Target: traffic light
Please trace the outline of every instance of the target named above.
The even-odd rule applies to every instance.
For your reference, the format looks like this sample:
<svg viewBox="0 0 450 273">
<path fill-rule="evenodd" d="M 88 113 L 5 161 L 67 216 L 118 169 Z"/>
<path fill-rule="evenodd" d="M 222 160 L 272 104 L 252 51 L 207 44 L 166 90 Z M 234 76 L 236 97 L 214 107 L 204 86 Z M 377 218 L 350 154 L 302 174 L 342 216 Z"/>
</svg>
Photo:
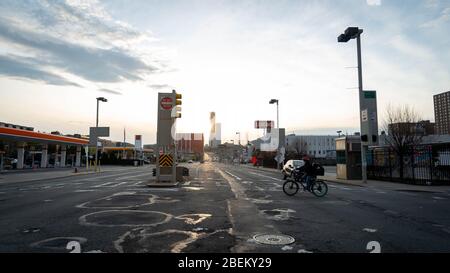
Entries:
<svg viewBox="0 0 450 273">
<path fill-rule="evenodd" d="M 176 101 L 175 105 L 177 105 L 175 106 L 182 105 L 182 100 L 181 102 L 182 96 L 183 95 L 176 93 L 176 99 L 175 97 Z"/>
<path fill-rule="evenodd" d="M 364 142 L 368 142 L 368 136 L 366 135 L 362 135 L 361 137 L 361 141 Z"/>
<path fill-rule="evenodd" d="M 182 100 L 182 95 L 178 93 L 175 92 L 175 89 L 173 92 L 175 95 L 175 97 L 174 102 L 175 100 L 174 107 L 172 109 L 172 118 L 181 118 L 181 107 L 182 103 L 181 98 Z"/>
</svg>

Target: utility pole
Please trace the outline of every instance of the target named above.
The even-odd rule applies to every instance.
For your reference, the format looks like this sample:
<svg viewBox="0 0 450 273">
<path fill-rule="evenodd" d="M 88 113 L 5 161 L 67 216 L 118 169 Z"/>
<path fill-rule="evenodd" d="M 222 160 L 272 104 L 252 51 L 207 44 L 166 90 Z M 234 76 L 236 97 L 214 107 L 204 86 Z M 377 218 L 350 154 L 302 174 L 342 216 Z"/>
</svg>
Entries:
<svg viewBox="0 0 450 273">
<path fill-rule="evenodd" d="M 345 33 L 340 35 L 338 38 L 338 42 L 347 42 L 351 39 L 355 39 L 356 37 L 357 43 L 357 47 L 358 77 L 359 101 L 360 129 L 361 127 L 360 133 L 362 137 L 363 134 L 362 130 L 363 128 L 363 121 L 362 117 L 364 93 L 363 90 L 362 72 L 361 43 L 361 34 L 363 33 L 363 29 L 360 29 L 356 27 L 350 27 L 345 30 Z M 361 139 L 361 153 L 362 173 L 362 177 L 363 183 L 367 183 L 367 165 L 366 150 L 368 147 Z"/>
<path fill-rule="evenodd" d="M 98 131 L 99 115 L 99 103 L 100 101 L 105 102 L 107 102 L 107 99 L 103 97 L 98 97 L 97 99 L 96 97 L 97 103 L 96 120 L 96 128 Z M 96 139 L 95 148 L 96 146 L 95 153 L 95 170 L 98 171 L 98 138 Z"/>
</svg>

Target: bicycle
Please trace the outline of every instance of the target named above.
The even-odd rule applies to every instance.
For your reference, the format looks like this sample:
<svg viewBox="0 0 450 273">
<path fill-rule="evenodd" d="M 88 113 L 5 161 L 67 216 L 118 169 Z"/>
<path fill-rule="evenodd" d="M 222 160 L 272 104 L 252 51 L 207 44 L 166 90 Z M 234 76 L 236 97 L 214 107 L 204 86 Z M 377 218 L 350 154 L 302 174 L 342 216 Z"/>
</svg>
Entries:
<svg viewBox="0 0 450 273">
<path fill-rule="evenodd" d="M 326 183 L 321 179 L 317 179 L 317 176 L 312 176 L 310 181 L 311 185 L 311 189 L 307 190 L 306 175 L 302 174 L 297 171 L 293 171 L 289 177 L 290 178 L 283 185 L 283 190 L 286 195 L 290 196 L 294 196 L 298 191 L 300 187 L 299 184 L 303 186 L 303 191 L 309 191 L 317 197 L 322 197 L 326 195 L 328 191 L 328 187 Z M 292 180 L 292 175 L 294 177 Z"/>
</svg>

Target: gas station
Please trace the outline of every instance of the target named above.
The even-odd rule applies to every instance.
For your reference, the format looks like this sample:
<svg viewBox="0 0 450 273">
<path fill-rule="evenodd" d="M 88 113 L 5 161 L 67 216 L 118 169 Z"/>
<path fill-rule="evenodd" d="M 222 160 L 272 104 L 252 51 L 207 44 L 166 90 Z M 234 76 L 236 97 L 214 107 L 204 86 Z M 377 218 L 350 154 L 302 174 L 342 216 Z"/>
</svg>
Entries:
<svg viewBox="0 0 450 273">
<path fill-rule="evenodd" d="M 0 123 L 0 171 L 6 169 L 16 169 L 58 167 L 80 167 L 82 163 L 82 147 L 88 145 L 90 140 L 79 137 L 66 136 L 55 134 L 36 132 L 32 128 L 4 123 Z"/>
</svg>

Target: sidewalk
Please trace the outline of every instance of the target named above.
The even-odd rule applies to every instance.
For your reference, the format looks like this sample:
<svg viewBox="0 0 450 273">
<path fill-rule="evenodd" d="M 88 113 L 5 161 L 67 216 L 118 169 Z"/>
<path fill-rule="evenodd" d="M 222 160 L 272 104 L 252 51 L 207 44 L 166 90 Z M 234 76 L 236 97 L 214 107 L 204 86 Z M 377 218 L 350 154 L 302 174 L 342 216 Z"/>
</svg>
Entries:
<svg viewBox="0 0 450 273">
<path fill-rule="evenodd" d="M 92 169 L 88 170 L 84 167 L 78 168 L 78 172 L 75 173 L 75 168 L 52 169 L 52 168 L 45 169 L 27 170 L 19 171 L 21 170 L 15 170 L 13 171 L 0 173 L 0 184 L 22 182 L 27 182 L 67 177 L 79 175 L 83 175 L 99 173 L 108 172 L 120 169 L 121 168 L 138 168 L 131 166 L 127 167 L 121 166 L 101 166 L 100 171 L 96 172 Z"/>
<path fill-rule="evenodd" d="M 436 186 L 416 185 L 406 184 L 387 181 L 369 180 L 365 183 L 361 180 L 352 180 L 338 179 L 334 176 L 325 173 L 325 176 L 319 176 L 319 178 L 323 179 L 330 182 L 342 184 L 352 186 L 367 187 L 381 189 L 400 191 L 415 191 L 435 193 L 450 193 L 450 186 Z M 243 165 L 246 167 L 251 169 L 268 171 L 281 174 L 279 170 L 263 167 L 255 167 L 251 165 Z"/>
</svg>

